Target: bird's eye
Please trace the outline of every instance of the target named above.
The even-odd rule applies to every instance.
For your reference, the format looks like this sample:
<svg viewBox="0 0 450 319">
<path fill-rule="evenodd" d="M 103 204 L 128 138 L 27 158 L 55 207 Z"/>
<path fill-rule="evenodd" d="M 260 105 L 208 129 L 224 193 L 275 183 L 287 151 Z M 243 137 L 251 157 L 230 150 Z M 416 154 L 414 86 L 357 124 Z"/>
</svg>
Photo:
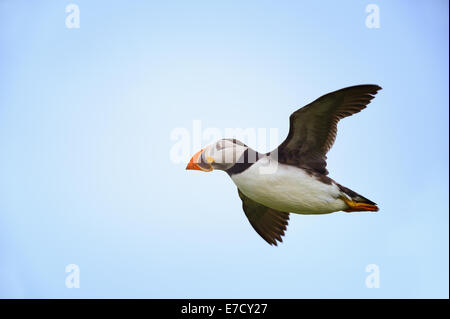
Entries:
<svg viewBox="0 0 450 319">
<path fill-rule="evenodd" d="M 225 148 L 225 144 L 224 141 L 222 141 L 217 143 L 216 144 L 216 150 L 219 151 Z"/>
<path fill-rule="evenodd" d="M 209 164 L 206 158 L 206 154 L 205 153 L 207 152 L 203 152 L 200 157 L 199 159 L 200 159 L 199 163 L 197 164 L 201 167 L 205 169 L 210 169 L 211 167 L 210 162 Z"/>
</svg>

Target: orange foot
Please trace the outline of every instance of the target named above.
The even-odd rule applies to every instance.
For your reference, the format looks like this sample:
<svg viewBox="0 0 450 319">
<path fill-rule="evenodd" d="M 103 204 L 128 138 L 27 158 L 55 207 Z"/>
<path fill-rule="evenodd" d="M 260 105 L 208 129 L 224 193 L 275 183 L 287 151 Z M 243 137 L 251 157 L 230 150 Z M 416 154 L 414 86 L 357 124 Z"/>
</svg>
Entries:
<svg viewBox="0 0 450 319">
<path fill-rule="evenodd" d="M 348 212 L 367 211 L 377 211 L 380 209 L 376 206 L 378 205 L 367 204 L 369 203 L 356 202 L 343 197 L 340 198 L 347 204 L 349 208 L 343 211 Z"/>
</svg>

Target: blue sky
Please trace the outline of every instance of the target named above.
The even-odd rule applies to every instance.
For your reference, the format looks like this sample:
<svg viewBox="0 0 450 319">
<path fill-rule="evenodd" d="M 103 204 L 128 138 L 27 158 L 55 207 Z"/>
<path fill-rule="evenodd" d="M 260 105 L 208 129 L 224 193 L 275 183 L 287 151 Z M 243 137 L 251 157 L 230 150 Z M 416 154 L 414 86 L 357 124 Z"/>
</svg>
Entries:
<svg viewBox="0 0 450 319">
<path fill-rule="evenodd" d="M 89 298 L 93 297 L 184 298 L 252 297 L 257 298 L 389 298 L 448 297 L 449 243 L 449 198 L 448 1 L 280 1 L 157 1 L 72 1 L 80 8 L 80 29 L 66 29 L 66 1 L 22 1 L 0 0 L 0 298 Z M 292 215 L 284 243 L 278 247 L 270 247 L 253 231 L 242 211 L 236 188 L 226 174 L 185 171 L 185 163 L 174 163 L 170 157 L 173 130 L 181 127 L 192 133 L 193 121 L 200 120 L 203 128 L 277 128 L 280 143 L 288 133 L 288 117 L 293 111 L 327 92 L 362 83 L 376 83 L 384 88 L 366 110 L 341 122 L 336 142 L 327 159 L 331 178 L 380 204 L 379 213 L 338 213 L 322 216 Z M 68 289 L 65 285 L 67 264 L 80 266 L 80 289 Z M 380 288 L 367 289 L 365 267 L 374 263 L 380 268 Z M 380 9 L 380 29 L 366 28 L 367 4 L 376 3 Z"/>
</svg>

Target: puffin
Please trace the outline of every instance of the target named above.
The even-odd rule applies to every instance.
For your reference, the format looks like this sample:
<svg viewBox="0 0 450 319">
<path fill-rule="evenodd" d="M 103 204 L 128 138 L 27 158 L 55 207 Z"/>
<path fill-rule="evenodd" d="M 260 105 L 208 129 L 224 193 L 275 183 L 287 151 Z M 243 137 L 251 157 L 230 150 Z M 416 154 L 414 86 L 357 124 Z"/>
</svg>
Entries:
<svg viewBox="0 0 450 319">
<path fill-rule="evenodd" d="M 290 213 L 301 214 L 327 214 L 340 211 L 349 212 L 358 212 L 362 211 L 375 212 L 379 210 L 376 203 L 337 182 L 328 176 L 328 171 L 326 167 L 327 154 L 336 139 L 338 121 L 359 112 L 367 106 L 382 87 L 376 85 L 357 85 L 338 90 L 322 96 L 291 114 L 288 137 L 274 150 L 267 153 L 260 153 L 234 138 L 225 138 L 205 147 L 193 155 L 186 167 L 187 170 L 197 170 L 207 172 L 221 170 L 227 173 L 237 187 L 243 210 L 252 227 L 268 244 L 277 246 L 277 242 L 281 242 L 287 228 Z"/>
</svg>

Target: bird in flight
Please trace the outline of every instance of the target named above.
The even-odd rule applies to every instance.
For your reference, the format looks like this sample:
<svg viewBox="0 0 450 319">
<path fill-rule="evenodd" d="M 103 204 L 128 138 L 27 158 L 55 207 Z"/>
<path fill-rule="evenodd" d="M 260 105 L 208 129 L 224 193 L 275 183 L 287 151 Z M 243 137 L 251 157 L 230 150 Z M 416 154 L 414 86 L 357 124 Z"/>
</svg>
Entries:
<svg viewBox="0 0 450 319">
<path fill-rule="evenodd" d="M 185 169 L 209 172 L 215 169 L 225 171 L 237 186 L 243 209 L 250 223 L 257 233 L 270 245 L 277 245 L 277 241 L 281 242 L 288 223 L 290 213 L 303 214 L 325 214 L 340 211 L 350 212 L 363 211 L 378 211 L 377 204 L 328 177 L 326 166 L 326 155 L 335 141 L 339 120 L 359 112 L 367 106 L 381 87 L 374 85 L 357 85 L 329 93 L 294 112 L 290 117 L 290 128 L 287 138 L 273 151 L 263 154 L 256 151 L 236 139 L 223 139 L 202 149 L 192 157 Z"/>
</svg>

